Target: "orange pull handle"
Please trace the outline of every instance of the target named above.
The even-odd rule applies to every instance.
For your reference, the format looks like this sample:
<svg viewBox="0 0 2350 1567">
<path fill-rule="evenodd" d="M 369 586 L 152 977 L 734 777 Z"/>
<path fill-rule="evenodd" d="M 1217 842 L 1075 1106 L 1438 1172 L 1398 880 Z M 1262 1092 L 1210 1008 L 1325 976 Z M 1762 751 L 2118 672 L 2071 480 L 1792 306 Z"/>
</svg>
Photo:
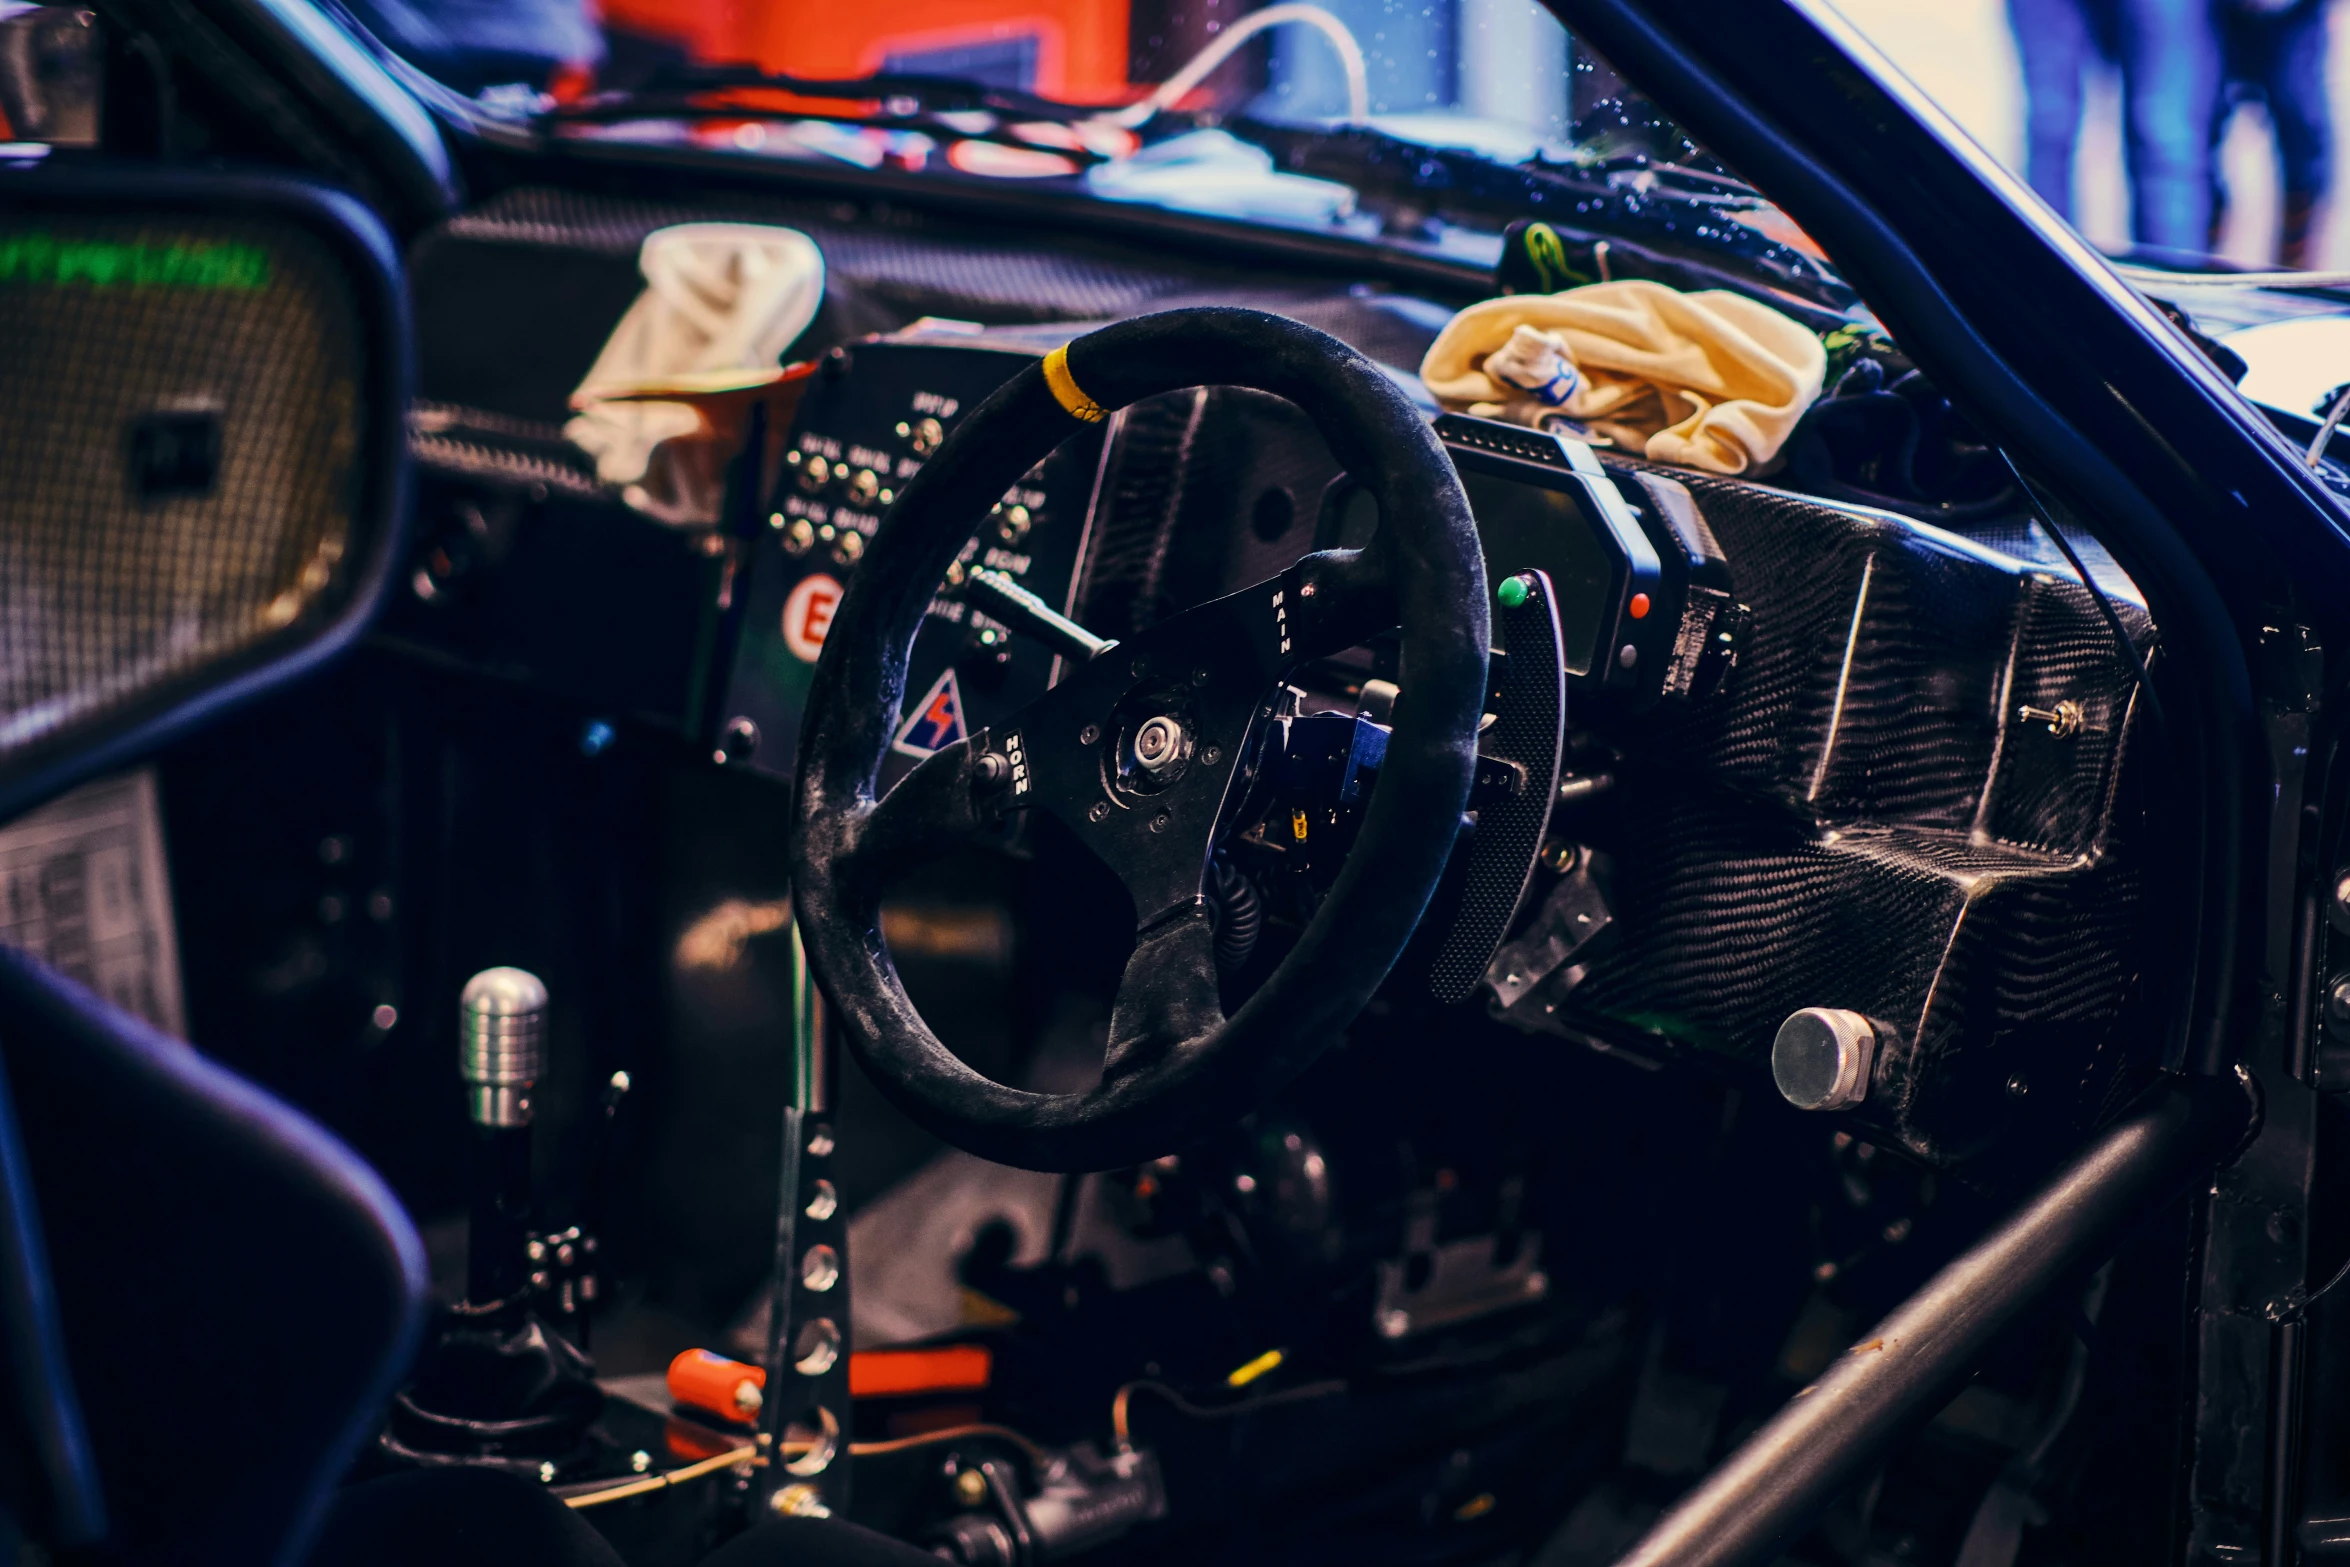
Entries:
<svg viewBox="0 0 2350 1567">
<path fill-rule="evenodd" d="M 936 1393 L 985 1391 L 992 1376 L 992 1352 L 984 1345 L 964 1344 L 861 1351 L 851 1355 L 848 1387 L 853 1398 L 913 1396 Z M 678 1354 L 669 1367 L 666 1384 L 674 1402 L 735 1423 L 755 1421 L 764 1401 L 765 1369 L 696 1348 Z"/>
</svg>

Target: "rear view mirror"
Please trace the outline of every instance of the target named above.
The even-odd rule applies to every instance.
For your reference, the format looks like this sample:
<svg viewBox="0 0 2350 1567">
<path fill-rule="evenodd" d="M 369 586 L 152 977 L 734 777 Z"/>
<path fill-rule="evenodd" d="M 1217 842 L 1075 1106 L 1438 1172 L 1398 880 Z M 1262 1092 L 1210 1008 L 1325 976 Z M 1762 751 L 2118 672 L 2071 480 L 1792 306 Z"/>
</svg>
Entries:
<svg viewBox="0 0 2350 1567">
<path fill-rule="evenodd" d="M 395 247 L 374 216 L 345 196 L 289 178 L 63 165 L 0 170 L 0 820 L 315 665 L 351 641 L 383 596 L 398 555 L 406 504 L 405 423 L 411 352 Z"/>
</svg>

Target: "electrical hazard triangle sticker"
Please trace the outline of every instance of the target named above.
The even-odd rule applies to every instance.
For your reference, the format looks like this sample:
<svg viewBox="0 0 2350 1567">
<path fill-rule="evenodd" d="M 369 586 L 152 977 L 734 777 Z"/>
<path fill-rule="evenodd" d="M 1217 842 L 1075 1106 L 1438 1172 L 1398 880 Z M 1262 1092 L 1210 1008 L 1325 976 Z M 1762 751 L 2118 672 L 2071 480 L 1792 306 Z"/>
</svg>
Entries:
<svg viewBox="0 0 2350 1567">
<path fill-rule="evenodd" d="M 916 757 L 927 757 L 965 738 L 967 734 L 962 700 L 954 671 L 951 665 L 939 678 L 899 730 L 893 742 L 893 750 Z"/>
</svg>

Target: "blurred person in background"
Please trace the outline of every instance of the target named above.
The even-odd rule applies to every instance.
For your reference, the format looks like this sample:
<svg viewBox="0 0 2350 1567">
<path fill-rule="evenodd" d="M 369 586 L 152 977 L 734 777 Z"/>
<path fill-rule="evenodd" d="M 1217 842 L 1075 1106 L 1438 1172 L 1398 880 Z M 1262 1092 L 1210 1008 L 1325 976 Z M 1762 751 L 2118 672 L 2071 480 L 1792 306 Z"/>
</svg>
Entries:
<svg viewBox="0 0 2350 1567">
<path fill-rule="evenodd" d="M 2281 178 L 2281 222 L 2277 261 L 2287 268 L 2306 269 L 2314 265 L 2318 213 L 2330 189 L 2332 170 L 2332 119 L 2327 96 L 2328 0 L 2215 0 L 2225 79 L 2212 125 L 2214 199 L 2210 223 L 2211 248 L 2216 249 L 2229 195 L 2216 153 L 2236 109 L 2256 100 L 2265 106 L 2275 143 Z"/>
<path fill-rule="evenodd" d="M 2102 59 L 2119 65 L 2123 89 L 2125 150 L 2130 184 L 2133 240 L 2141 248 L 2200 254 L 2210 243 L 2214 159 L 2208 128 L 2216 111 L 2221 77 L 2218 30 L 2209 0 L 2008 0 L 2028 102 L 2026 180 L 2068 221 L 2075 221 L 2074 166 L 2087 70 Z"/>
<path fill-rule="evenodd" d="M 2017 46 L 2026 97 L 2026 177 L 2033 190 L 2068 222 L 2076 222 L 2075 155 L 2082 120 L 2085 80 L 2093 63 L 2118 63 L 2117 0 L 2008 0 L 2008 11 Z"/>
</svg>

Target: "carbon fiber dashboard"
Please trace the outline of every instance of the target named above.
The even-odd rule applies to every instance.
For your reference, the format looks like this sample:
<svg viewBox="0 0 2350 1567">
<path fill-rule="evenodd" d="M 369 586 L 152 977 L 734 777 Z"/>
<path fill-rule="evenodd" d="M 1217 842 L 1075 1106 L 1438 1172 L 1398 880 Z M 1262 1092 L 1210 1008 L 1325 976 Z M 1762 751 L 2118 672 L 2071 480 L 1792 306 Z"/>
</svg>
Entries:
<svg viewBox="0 0 2350 1567">
<path fill-rule="evenodd" d="M 2027 558 L 2035 537 L 2010 527 L 1999 549 L 1904 518 L 1756 484 L 1672 470 L 1699 508 L 1746 614 L 1734 669 L 1710 696 L 1635 707 L 1569 698 L 1568 725 L 1614 786 L 1554 807 L 1545 866 L 1488 982 L 1505 1022 L 1652 1058 L 1708 1060 L 1766 1092 L 1776 1029 L 1800 1007 L 1850 1008 L 1877 1021 L 1880 1037 L 1869 1094 L 1844 1124 L 1939 1167 L 1961 1166 L 2034 1122 L 2076 1127 L 2122 1066 L 2117 1023 L 2130 992 L 2142 900 L 2123 787 L 2135 677 L 2091 595 L 2071 574 Z M 1173 610 L 1280 570 L 1313 542 L 1316 504 L 1336 469 L 1311 427 L 1285 402 L 1227 388 L 1178 393 L 1126 411 L 1101 446 L 1066 450 L 978 543 L 1104 635 L 1124 636 Z M 794 442 L 822 473 L 799 472 L 765 545 L 728 707 L 769 735 L 751 765 L 788 771 L 798 686 L 816 641 L 792 635 L 807 590 L 853 564 L 827 506 L 872 463 L 880 485 L 916 467 L 924 409 L 961 407 L 1065 327 L 1024 336 L 1015 328 L 868 344 L 803 407 Z M 957 620 L 925 632 L 902 750 L 916 755 L 962 730 L 966 701 L 976 716 L 1044 689 L 1050 656 Z M 2136 644 L 2151 648 L 2152 622 L 2126 593 L 2114 606 Z M 1628 506 L 1659 504 L 1632 464 L 1611 469 Z M 1550 942 L 1541 967 L 1506 962 L 1543 954 L 1546 919 L 1602 935 Z M 1366 670 L 1332 668 L 1327 701 L 1346 706 Z"/>
<path fill-rule="evenodd" d="M 1608 807 L 1584 825 L 1603 855 L 1608 936 L 1515 1001 L 1510 1021 L 1655 1054 L 1697 1053 L 1765 1073 L 1777 1025 L 1803 1006 L 1851 1008 L 1882 1025 L 1872 1084 L 1854 1118 L 1878 1137 L 1938 1166 L 1965 1163 L 2027 1120 L 2088 1107 L 2118 1065 L 2115 1023 L 2131 985 L 2141 893 L 2122 797 L 2135 679 L 2089 593 L 2074 579 L 1912 521 L 1682 472 L 1732 563 L 1753 623 L 1737 669 L 1718 697 L 1628 738 Z M 2114 607 L 2141 648 L 2153 641 L 2149 617 L 2125 598 Z"/>
</svg>

